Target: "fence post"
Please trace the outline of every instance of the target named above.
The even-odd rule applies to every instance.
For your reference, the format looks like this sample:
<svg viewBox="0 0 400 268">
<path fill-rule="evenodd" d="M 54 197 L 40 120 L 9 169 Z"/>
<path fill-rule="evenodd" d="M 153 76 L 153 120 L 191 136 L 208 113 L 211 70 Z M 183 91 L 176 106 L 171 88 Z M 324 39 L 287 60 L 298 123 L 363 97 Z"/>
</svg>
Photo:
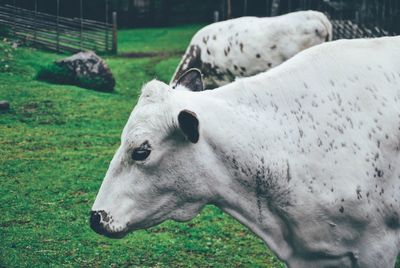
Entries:
<svg viewBox="0 0 400 268">
<path fill-rule="evenodd" d="M 108 43 L 109 39 L 109 25 L 108 27 L 109 21 L 108 15 L 109 9 L 109 0 L 105 0 L 105 13 L 106 11 L 105 18 L 106 22 L 105 35 L 105 49 L 107 53 L 109 51 L 109 47 Z"/>
<path fill-rule="evenodd" d="M 37 17 L 38 5 L 37 1 L 39 0 L 35 0 L 35 18 L 34 20 L 36 26 L 37 23 Z M 36 43 L 37 39 L 37 28 L 35 25 L 34 30 L 34 43 Z"/>
<path fill-rule="evenodd" d="M 280 0 L 272 0 L 271 9 L 271 16 L 277 16 L 279 14 L 280 4 Z"/>
<path fill-rule="evenodd" d="M 83 3 L 82 1 L 84 0 L 80 0 L 80 49 L 82 52 L 83 48 Z"/>
<path fill-rule="evenodd" d="M 13 3 L 14 8 L 13 11 L 14 15 L 12 19 L 13 23 L 13 24 L 15 24 L 17 16 L 16 1 L 14 0 Z M 13 29 L 14 31 L 16 30 L 14 29 Z M 16 25 L 14 25 L 12 25 L 14 26 Z"/>
<path fill-rule="evenodd" d="M 266 16 L 271 16 L 271 5 L 270 0 L 266 0 Z"/>
<path fill-rule="evenodd" d="M 220 3 L 219 8 L 221 12 L 220 15 L 220 20 L 226 20 L 226 1 L 220 1 Z"/>
<path fill-rule="evenodd" d="M 386 30 L 387 30 L 387 23 L 386 25 L 387 20 L 384 19 L 387 18 L 386 15 L 386 1 L 383 1 L 382 6 L 383 4 L 381 12 L 382 14 L 382 23 L 381 27 Z"/>
<path fill-rule="evenodd" d="M 118 47 L 117 46 L 117 28 L 117 12 L 114 11 L 112 14 L 113 33 L 113 38 L 112 53 L 116 54 L 117 52 Z"/>
<path fill-rule="evenodd" d="M 214 18 L 213 22 L 218 22 L 219 20 L 219 11 L 215 10 L 213 13 L 213 18 Z"/>
<path fill-rule="evenodd" d="M 60 52 L 60 46 L 59 41 L 60 37 L 59 24 L 59 0 L 57 0 L 57 11 L 56 24 L 56 28 L 57 44 L 57 52 Z"/>
<path fill-rule="evenodd" d="M 226 13 L 227 19 L 231 19 L 232 15 L 231 0 L 227 0 L 227 15 Z"/>
</svg>

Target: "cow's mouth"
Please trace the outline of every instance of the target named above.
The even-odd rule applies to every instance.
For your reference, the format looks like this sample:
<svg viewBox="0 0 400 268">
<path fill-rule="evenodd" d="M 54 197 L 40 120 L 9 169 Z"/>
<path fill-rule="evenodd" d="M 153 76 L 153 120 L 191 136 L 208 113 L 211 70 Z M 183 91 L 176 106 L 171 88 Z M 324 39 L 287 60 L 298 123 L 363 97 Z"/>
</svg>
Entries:
<svg viewBox="0 0 400 268">
<path fill-rule="evenodd" d="M 107 215 L 105 211 L 92 211 L 90 217 L 90 226 L 92 230 L 93 230 L 97 233 L 104 236 L 115 239 L 119 239 L 125 236 L 128 232 L 128 231 L 124 229 L 118 230 L 112 230 L 108 222 L 104 221 L 107 217 Z"/>
<path fill-rule="evenodd" d="M 167 220 L 171 220 L 186 221 L 192 219 L 198 212 L 190 216 L 192 217 L 174 217 L 163 211 L 157 211 L 154 213 L 150 213 L 153 211 L 149 211 L 146 215 L 142 215 L 133 219 L 127 222 L 122 222 L 115 219 L 112 214 L 103 210 L 93 210 L 90 214 L 90 218 L 89 222 L 92 230 L 101 235 L 105 236 L 109 238 L 118 239 L 122 238 L 131 232 L 145 229 L 150 228 L 159 224 Z M 125 218 L 128 218 L 128 215 L 125 215 Z"/>
<path fill-rule="evenodd" d="M 128 232 L 113 232 L 107 231 L 103 232 L 99 232 L 93 229 L 95 232 L 109 238 L 116 239 L 120 239 L 127 235 Z"/>
<path fill-rule="evenodd" d="M 101 235 L 105 236 L 109 238 L 118 239 L 122 238 L 129 233 L 133 231 L 149 228 L 158 224 L 165 221 L 161 219 L 152 221 L 145 224 L 143 222 L 137 223 L 127 223 L 125 227 L 116 229 L 112 228 L 108 222 L 110 219 L 105 211 L 102 210 L 98 211 L 91 211 L 90 220 L 89 219 L 91 229 L 97 233 Z"/>
</svg>

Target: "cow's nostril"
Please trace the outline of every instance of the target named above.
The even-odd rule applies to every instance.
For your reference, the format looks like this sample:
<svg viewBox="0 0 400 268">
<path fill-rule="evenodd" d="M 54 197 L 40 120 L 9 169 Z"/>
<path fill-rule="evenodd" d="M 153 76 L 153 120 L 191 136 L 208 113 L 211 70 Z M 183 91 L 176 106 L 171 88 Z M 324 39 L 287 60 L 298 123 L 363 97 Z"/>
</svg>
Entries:
<svg viewBox="0 0 400 268">
<path fill-rule="evenodd" d="M 90 220 L 90 226 L 96 233 L 100 234 L 104 234 L 105 230 L 106 231 L 102 223 L 101 222 L 101 216 L 104 213 L 106 212 L 102 211 L 91 211 Z"/>
<path fill-rule="evenodd" d="M 110 238 L 122 238 L 126 233 L 127 232 L 121 231 L 114 231 L 110 230 L 109 223 L 107 222 L 111 219 L 110 218 L 105 211 L 102 210 L 98 211 L 91 211 L 90 218 L 90 227 L 97 233 L 106 236 Z"/>
</svg>

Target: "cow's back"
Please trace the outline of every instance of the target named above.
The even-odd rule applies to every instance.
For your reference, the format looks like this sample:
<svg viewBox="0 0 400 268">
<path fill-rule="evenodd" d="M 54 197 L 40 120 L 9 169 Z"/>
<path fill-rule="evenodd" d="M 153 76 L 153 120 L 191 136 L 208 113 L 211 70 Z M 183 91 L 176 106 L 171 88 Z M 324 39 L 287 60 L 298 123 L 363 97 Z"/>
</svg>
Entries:
<svg viewBox="0 0 400 268">
<path fill-rule="evenodd" d="M 247 100 L 254 110 L 255 103 L 259 103 L 259 113 L 263 115 L 264 123 L 259 126 L 260 130 L 268 129 L 277 145 L 303 161 L 302 156 L 306 157 L 308 162 L 321 162 L 334 163 L 345 170 L 354 168 L 345 164 L 354 159 L 363 171 L 357 171 L 359 177 L 352 179 L 352 183 L 361 183 L 368 188 L 375 187 L 375 180 L 371 180 L 369 187 L 365 183 L 366 178 L 380 178 L 384 176 L 388 179 L 389 175 L 398 172 L 396 167 L 400 148 L 400 37 L 371 40 L 338 41 L 321 45 L 303 52 L 280 67 L 265 73 L 250 78 L 238 80 L 235 84 L 241 88 L 231 93 L 233 99 Z M 269 122 L 278 122 L 279 126 L 272 129 Z M 253 95 L 239 92 L 245 90 L 257 93 Z M 215 95 L 225 95 L 226 88 Z M 264 139 L 261 134 L 259 143 Z M 349 177 L 355 173 L 349 171 Z M 237 97 L 243 94 L 245 98 Z M 396 177 L 396 183 L 400 181 Z"/>
</svg>

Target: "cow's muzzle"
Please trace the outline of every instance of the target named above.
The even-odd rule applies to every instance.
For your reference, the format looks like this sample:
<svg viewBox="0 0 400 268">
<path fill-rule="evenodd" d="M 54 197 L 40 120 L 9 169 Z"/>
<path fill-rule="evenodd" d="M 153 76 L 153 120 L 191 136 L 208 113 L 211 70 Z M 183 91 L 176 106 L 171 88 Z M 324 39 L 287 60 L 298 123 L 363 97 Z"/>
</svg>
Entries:
<svg viewBox="0 0 400 268">
<path fill-rule="evenodd" d="M 124 236 L 126 232 L 121 232 L 117 231 L 117 232 L 110 230 L 109 223 L 108 223 L 110 218 L 105 211 L 101 210 L 99 211 L 91 211 L 90 220 L 90 227 L 97 233 L 105 236 L 111 238 L 120 238 Z"/>
</svg>

